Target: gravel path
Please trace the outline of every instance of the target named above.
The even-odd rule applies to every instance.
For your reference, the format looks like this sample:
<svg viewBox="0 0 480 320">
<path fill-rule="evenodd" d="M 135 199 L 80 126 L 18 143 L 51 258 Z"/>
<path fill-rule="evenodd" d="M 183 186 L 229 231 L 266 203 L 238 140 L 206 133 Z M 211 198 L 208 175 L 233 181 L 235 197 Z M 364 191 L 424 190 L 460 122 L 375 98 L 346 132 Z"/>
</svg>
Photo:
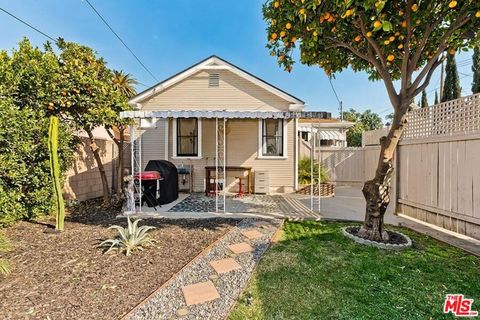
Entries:
<svg viewBox="0 0 480 320">
<path fill-rule="evenodd" d="M 124 319 L 130 319 L 134 320 L 145 319 L 224 319 L 247 283 L 250 276 L 261 256 L 267 249 L 273 236 L 281 225 L 281 220 L 268 220 L 261 226 L 254 224 L 260 220 L 244 219 L 213 246 L 189 264 L 165 285 L 161 288 L 147 301 L 128 314 Z M 182 287 L 200 282 L 204 282 L 209 280 L 213 282 L 221 298 L 206 303 L 188 306 L 187 307 L 182 292 Z M 232 256 L 243 268 L 218 275 L 209 264 L 210 261 L 227 258 Z M 244 253 L 235 255 L 226 246 L 241 242 L 247 242 L 254 248 L 253 252 Z M 253 229 L 261 232 L 264 236 L 250 241 L 240 232 Z"/>
</svg>

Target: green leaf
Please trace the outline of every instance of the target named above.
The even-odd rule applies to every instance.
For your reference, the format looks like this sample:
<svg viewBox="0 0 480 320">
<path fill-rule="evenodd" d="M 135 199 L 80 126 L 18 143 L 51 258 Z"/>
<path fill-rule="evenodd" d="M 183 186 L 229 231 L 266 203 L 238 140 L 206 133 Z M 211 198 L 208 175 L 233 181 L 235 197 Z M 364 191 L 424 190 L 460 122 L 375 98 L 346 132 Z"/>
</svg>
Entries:
<svg viewBox="0 0 480 320">
<path fill-rule="evenodd" d="M 383 21 L 382 26 L 383 31 L 384 31 L 388 32 L 392 30 L 392 26 L 391 22 L 387 21 Z"/>
</svg>

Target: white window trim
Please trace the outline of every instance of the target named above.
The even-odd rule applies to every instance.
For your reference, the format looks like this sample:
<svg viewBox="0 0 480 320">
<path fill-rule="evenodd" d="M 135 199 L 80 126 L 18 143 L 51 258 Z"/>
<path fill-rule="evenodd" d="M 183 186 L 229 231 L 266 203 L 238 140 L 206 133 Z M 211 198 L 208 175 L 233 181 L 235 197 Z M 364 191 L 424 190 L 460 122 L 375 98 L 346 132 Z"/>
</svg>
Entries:
<svg viewBox="0 0 480 320">
<path fill-rule="evenodd" d="M 202 123 L 201 118 L 197 118 L 198 120 L 198 155 L 196 156 L 178 156 L 177 153 L 177 118 L 175 118 L 174 120 L 173 118 L 172 131 L 172 136 L 173 140 L 172 147 L 173 147 L 172 154 L 173 154 L 172 159 L 202 159 Z"/>
<path fill-rule="evenodd" d="M 258 124 L 258 144 L 257 159 L 271 159 L 269 160 L 278 159 L 287 159 L 288 157 L 287 143 L 288 141 L 288 120 L 286 119 L 283 120 L 283 156 L 275 156 L 263 155 L 263 129 L 262 127 L 263 119 L 259 119 Z"/>
</svg>

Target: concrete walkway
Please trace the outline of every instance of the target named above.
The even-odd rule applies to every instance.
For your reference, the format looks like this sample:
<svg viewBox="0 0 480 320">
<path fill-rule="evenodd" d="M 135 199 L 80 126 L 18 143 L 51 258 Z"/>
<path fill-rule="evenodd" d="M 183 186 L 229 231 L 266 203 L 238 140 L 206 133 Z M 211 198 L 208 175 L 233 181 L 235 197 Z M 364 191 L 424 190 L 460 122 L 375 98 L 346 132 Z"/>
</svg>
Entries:
<svg viewBox="0 0 480 320">
<path fill-rule="evenodd" d="M 320 210 L 320 214 L 323 219 L 354 221 L 363 221 L 365 216 L 366 203 L 360 187 L 338 186 L 335 191 L 335 197 L 321 199 Z M 394 225 L 398 225 L 399 219 L 389 211 L 385 216 L 385 223 Z M 305 207 L 310 208 L 310 196 L 297 196 Z M 318 204 L 317 200 L 315 199 L 314 207 L 317 208 Z"/>
</svg>

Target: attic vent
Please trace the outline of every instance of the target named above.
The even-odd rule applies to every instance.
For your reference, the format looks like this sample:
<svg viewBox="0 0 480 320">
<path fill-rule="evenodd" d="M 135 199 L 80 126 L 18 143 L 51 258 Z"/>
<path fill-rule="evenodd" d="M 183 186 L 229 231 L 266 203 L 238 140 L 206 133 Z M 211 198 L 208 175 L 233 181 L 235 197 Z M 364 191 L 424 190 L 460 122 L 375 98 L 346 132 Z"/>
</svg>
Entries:
<svg viewBox="0 0 480 320">
<path fill-rule="evenodd" d="M 220 75 L 217 73 L 212 73 L 210 74 L 209 75 L 209 87 L 219 87 L 219 79 Z"/>
</svg>

